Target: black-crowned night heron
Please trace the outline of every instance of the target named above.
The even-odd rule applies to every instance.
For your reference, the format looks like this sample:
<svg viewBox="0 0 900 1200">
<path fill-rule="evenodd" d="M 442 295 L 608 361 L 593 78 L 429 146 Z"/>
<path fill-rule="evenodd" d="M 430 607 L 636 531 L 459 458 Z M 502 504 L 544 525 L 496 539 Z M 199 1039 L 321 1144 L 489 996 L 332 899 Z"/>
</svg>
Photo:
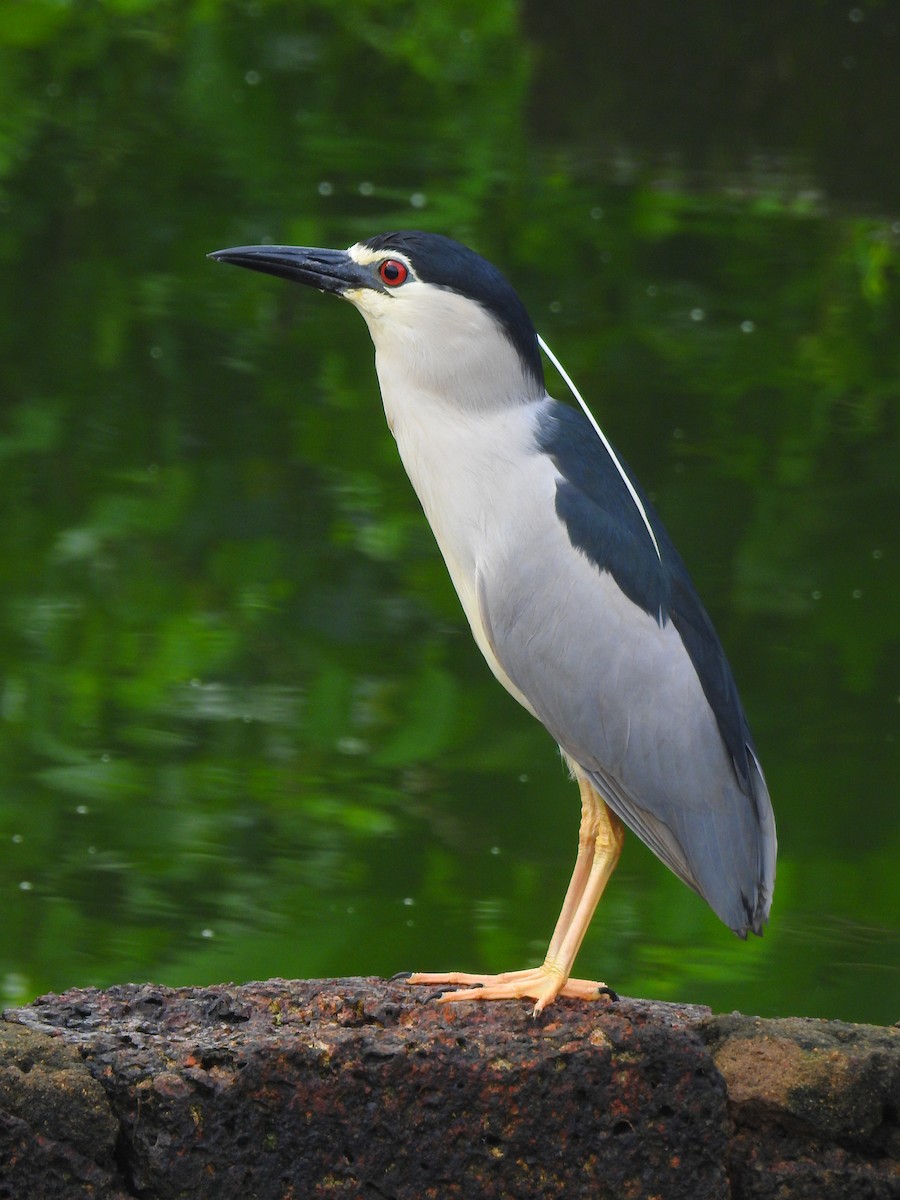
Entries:
<svg viewBox="0 0 900 1200">
<path fill-rule="evenodd" d="M 375 346 L 375 363 L 388 424 L 446 563 L 478 646 L 498 680 L 553 735 L 580 787 L 582 813 L 576 864 L 543 965 L 491 976 L 454 973 L 412 975 L 409 981 L 454 989 L 443 1000 L 530 997 L 537 1013 L 558 995 L 593 999 L 606 985 L 570 978 L 574 960 L 629 827 L 740 936 L 760 932 L 769 915 L 775 873 L 776 839 L 772 807 L 729 665 L 706 612 L 666 531 L 554 358 L 583 412 L 550 398 L 545 387 L 539 338 L 521 301 L 498 269 L 464 246 L 443 236 L 397 231 L 339 250 L 268 246 L 237 247 L 210 257 L 308 285 L 347 299 L 363 314 Z"/>
</svg>

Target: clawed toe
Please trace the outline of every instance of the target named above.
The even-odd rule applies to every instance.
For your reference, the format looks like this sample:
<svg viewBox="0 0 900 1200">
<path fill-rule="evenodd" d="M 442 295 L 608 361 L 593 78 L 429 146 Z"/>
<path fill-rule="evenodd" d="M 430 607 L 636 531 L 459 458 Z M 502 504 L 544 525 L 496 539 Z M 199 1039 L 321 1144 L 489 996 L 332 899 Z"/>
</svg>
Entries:
<svg viewBox="0 0 900 1200">
<path fill-rule="evenodd" d="M 560 972 L 545 964 L 541 967 L 493 975 L 481 975 L 457 972 L 453 973 L 414 973 L 406 976 L 406 982 L 413 986 L 437 986 L 441 989 L 431 997 L 441 1003 L 526 999 L 534 1001 L 534 1016 L 559 996 L 590 1001 L 606 996 L 614 1001 L 618 1000 L 617 994 L 602 982 L 565 978 Z"/>
</svg>

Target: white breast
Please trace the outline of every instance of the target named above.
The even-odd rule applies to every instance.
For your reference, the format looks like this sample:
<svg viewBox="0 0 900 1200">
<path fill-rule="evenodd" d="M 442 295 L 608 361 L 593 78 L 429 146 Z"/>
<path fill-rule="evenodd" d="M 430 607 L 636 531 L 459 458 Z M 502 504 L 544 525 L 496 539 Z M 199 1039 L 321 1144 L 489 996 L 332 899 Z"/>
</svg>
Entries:
<svg viewBox="0 0 900 1200">
<path fill-rule="evenodd" d="M 397 386 L 382 388 L 385 411 L 403 463 L 434 534 L 478 646 L 499 681 L 529 712 L 534 710 L 507 675 L 493 651 L 479 602 L 479 576 L 489 572 L 495 579 L 511 538 L 505 535 L 505 522 L 527 523 L 535 509 L 553 512 L 555 473 L 547 458 L 536 451 L 532 431 L 538 405 L 534 402 L 483 412 L 462 412 Z"/>
</svg>

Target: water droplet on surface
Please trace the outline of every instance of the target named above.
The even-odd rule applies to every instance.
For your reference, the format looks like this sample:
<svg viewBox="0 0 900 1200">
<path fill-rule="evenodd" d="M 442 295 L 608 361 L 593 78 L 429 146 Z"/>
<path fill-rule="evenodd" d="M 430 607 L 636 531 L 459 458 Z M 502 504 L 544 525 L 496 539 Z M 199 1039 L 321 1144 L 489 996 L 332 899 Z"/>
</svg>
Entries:
<svg viewBox="0 0 900 1200">
<path fill-rule="evenodd" d="M 336 744 L 336 748 L 339 753 L 350 756 L 356 756 L 364 754 L 368 751 L 369 747 L 368 743 L 361 738 L 349 736 L 339 738 Z"/>
</svg>

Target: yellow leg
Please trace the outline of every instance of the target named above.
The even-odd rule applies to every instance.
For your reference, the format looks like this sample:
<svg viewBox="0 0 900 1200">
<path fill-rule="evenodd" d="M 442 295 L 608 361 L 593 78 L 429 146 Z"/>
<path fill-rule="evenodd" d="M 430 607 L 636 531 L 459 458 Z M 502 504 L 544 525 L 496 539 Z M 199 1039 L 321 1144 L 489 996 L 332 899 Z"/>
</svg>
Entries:
<svg viewBox="0 0 900 1200">
<path fill-rule="evenodd" d="M 545 957 L 549 960 L 555 960 L 586 888 L 596 853 L 597 843 L 606 806 L 584 775 L 579 772 L 575 776 L 579 785 L 581 802 L 581 817 L 577 857 L 558 920 Z"/>
<path fill-rule="evenodd" d="M 535 1000 L 535 1015 L 560 995 L 583 999 L 595 999 L 605 990 L 604 983 L 571 978 L 572 967 L 598 902 L 619 859 L 624 839 L 624 827 L 583 774 L 576 769 L 581 794 L 582 810 L 577 859 L 559 917 L 544 962 L 540 967 L 494 975 L 459 973 L 418 973 L 409 977 L 408 983 L 460 987 L 441 996 L 440 1001 L 513 999 L 527 997 Z"/>
</svg>

